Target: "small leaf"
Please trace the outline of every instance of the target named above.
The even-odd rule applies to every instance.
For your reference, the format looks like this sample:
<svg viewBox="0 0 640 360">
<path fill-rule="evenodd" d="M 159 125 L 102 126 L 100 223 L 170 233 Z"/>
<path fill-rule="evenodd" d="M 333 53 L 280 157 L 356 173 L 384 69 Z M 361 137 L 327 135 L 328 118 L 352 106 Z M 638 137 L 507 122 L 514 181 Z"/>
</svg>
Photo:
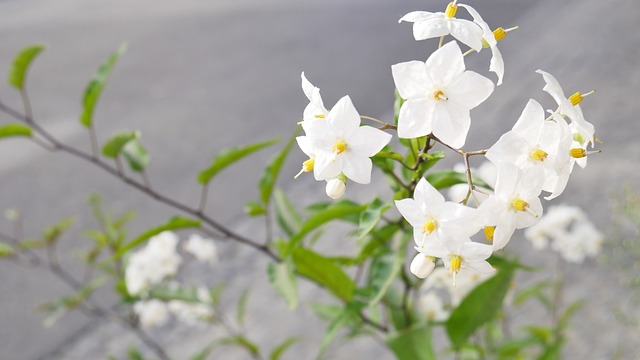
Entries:
<svg viewBox="0 0 640 360">
<path fill-rule="evenodd" d="M 440 190 L 441 189 L 448 188 L 454 185 L 459 184 L 466 184 L 467 182 L 466 175 L 467 174 L 449 170 L 443 171 L 433 172 L 426 175 L 426 180 L 435 188 Z M 472 180 L 474 185 L 488 189 L 492 188 L 485 182 L 476 176 L 472 176 Z"/>
<path fill-rule="evenodd" d="M 297 211 L 294 206 L 285 194 L 280 189 L 276 188 L 274 193 L 274 197 L 276 214 L 276 219 L 282 231 L 289 236 L 293 236 L 295 233 L 299 232 L 302 225 L 302 220 L 299 213 Z"/>
<path fill-rule="evenodd" d="M 422 174 L 428 170 L 441 160 L 445 158 L 445 152 L 441 151 L 437 151 L 429 153 L 420 155 L 423 159 L 424 159 L 420 166 L 418 170 L 418 172 Z"/>
<path fill-rule="evenodd" d="M 43 231 L 44 238 L 47 244 L 51 244 L 57 241 L 60 236 L 70 227 L 72 226 L 75 221 L 75 217 L 70 217 L 61 220 L 55 224 L 50 226 Z"/>
<path fill-rule="evenodd" d="M 265 214 L 266 213 L 266 209 L 265 208 L 262 204 L 252 201 L 245 203 L 244 209 L 245 213 L 249 216 L 253 217 Z"/>
<path fill-rule="evenodd" d="M 316 359 L 320 359 L 329 346 L 335 338 L 339 330 L 351 322 L 359 320 L 358 315 L 361 310 L 364 306 L 364 304 L 358 303 L 351 303 L 344 308 L 332 318 L 327 327 Z"/>
<path fill-rule="evenodd" d="M 105 62 L 100 66 L 87 86 L 84 93 L 83 102 L 83 111 L 80 117 L 80 121 L 84 126 L 88 128 L 92 126 L 92 121 L 95 107 L 106 85 L 112 70 L 120 57 L 126 50 L 126 45 L 122 44 L 118 50 L 110 55 Z"/>
<path fill-rule="evenodd" d="M 222 170 L 249 155 L 274 144 L 278 142 L 280 138 L 273 138 L 275 139 L 256 143 L 243 147 L 237 147 L 222 149 L 214 158 L 210 166 L 199 173 L 198 180 L 201 184 L 207 184 Z"/>
<path fill-rule="evenodd" d="M 238 304 L 236 318 L 239 324 L 243 324 L 245 319 L 247 302 L 248 302 L 250 291 L 249 293 L 249 289 L 245 289 L 242 294 L 238 302 Z"/>
<path fill-rule="evenodd" d="M 9 244 L 2 242 L 0 242 L 0 258 L 12 256 L 15 252 L 15 251 L 14 247 Z"/>
<path fill-rule="evenodd" d="M 188 228 L 196 228 L 200 227 L 201 223 L 199 220 L 196 220 L 179 217 L 174 217 L 164 224 L 146 231 L 124 246 L 116 253 L 115 258 L 119 258 L 127 252 L 148 240 L 148 239 L 165 231 L 175 230 L 179 229 Z"/>
<path fill-rule="evenodd" d="M 410 234 L 405 234 L 399 244 L 398 248 L 395 250 L 390 269 L 386 278 L 379 284 L 378 291 L 376 295 L 371 301 L 369 305 L 371 307 L 375 306 L 378 302 L 382 300 L 385 295 L 402 269 L 404 262 L 406 254 L 406 247 L 409 242 L 411 238 Z"/>
<path fill-rule="evenodd" d="M 117 158 L 120 154 L 124 147 L 132 140 L 138 138 L 139 134 L 137 132 L 125 131 L 126 132 L 121 132 L 115 135 L 109 140 L 105 143 L 102 149 L 103 155 L 110 158 Z"/>
<path fill-rule="evenodd" d="M 514 272 L 514 267 L 505 267 L 500 269 L 498 273 L 478 286 L 467 295 L 456 309 L 452 313 L 446 324 L 446 329 L 453 346 L 459 347 L 481 326 L 486 322 L 494 318 L 501 308 L 505 296 L 510 287 Z"/>
<path fill-rule="evenodd" d="M 357 241 L 360 241 L 372 231 L 380 220 L 382 215 L 385 211 L 389 209 L 390 205 L 384 202 L 378 198 L 376 198 L 369 204 L 365 211 L 360 214 L 360 218 L 358 232 Z"/>
<path fill-rule="evenodd" d="M 14 59 L 13 64 L 9 73 L 9 84 L 20 90 L 24 88 L 25 79 L 29 68 L 33 60 L 44 50 L 44 46 L 39 44 L 34 45 L 22 49 Z"/>
<path fill-rule="evenodd" d="M 391 335 L 387 339 L 387 343 L 396 356 L 397 360 L 435 360 L 436 358 L 432 345 L 431 336 L 431 328 L 427 325 L 422 325 L 422 326 L 410 328 Z"/>
<path fill-rule="evenodd" d="M 140 139 L 135 138 L 126 143 L 122 149 L 122 153 L 129 164 L 132 170 L 136 172 L 142 172 L 145 168 L 149 162 L 150 157 L 147 151 L 139 140 Z"/>
<path fill-rule="evenodd" d="M 269 357 L 270 360 L 278 360 L 286 350 L 297 342 L 298 342 L 299 338 L 297 337 L 290 337 L 281 343 L 275 348 L 272 351 Z"/>
<path fill-rule="evenodd" d="M 401 162 L 403 162 L 404 159 L 402 155 L 394 152 L 381 151 L 374 155 L 374 157 L 379 158 L 383 158 L 395 160 Z"/>
<path fill-rule="evenodd" d="M 250 341 L 242 335 L 237 335 L 237 336 L 226 338 L 221 339 L 217 342 L 221 345 L 235 345 L 240 347 L 246 350 L 255 358 L 261 353 L 257 345 Z"/>
<path fill-rule="evenodd" d="M 134 347 L 130 347 L 128 351 L 128 359 L 131 360 L 145 360 L 142 354 Z"/>
<path fill-rule="evenodd" d="M 298 127 L 282 151 L 273 157 L 268 163 L 260 180 L 258 185 L 261 199 L 264 204 L 269 204 L 273 190 L 283 164 L 295 141 L 295 139 L 298 133 Z"/>
<path fill-rule="evenodd" d="M 24 137 L 32 137 L 32 132 L 31 128 L 25 125 L 16 123 L 11 124 L 7 124 L 0 127 L 0 138 L 13 137 L 21 136 Z"/>
<path fill-rule="evenodd" d="M 352 301 L 355 288 L 355 284 L 352 279 L 345 274 L 343 270 L 332 261 L 312 251 L 300 248 L 294 250 L 292 259 L 296 267 L 296 271 L 301 275 L 325 287 L 337 297 L 347 302 Z"/>
<path fill-rule="evenodd" d="M 287 262 L 283 262 L 279 263 L 269 263 L 267 270 L 269 280 L 276 289 L 285 299 L 290 309 L 293 310 L 297 307 L 298 301 L 298 294 L 296 278 L 290 266 Z"/>
</svg>

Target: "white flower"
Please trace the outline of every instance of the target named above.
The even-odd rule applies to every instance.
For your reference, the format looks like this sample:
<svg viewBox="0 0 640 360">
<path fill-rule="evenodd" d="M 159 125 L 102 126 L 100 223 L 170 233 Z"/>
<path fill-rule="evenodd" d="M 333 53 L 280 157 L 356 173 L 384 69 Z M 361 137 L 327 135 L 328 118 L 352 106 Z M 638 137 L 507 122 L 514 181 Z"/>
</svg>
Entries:
<svg viewBox="0 0 640 360">
<path fill-rule="evenodd" d="M 190 235 L 190 236 L 183 246 L 184 251 L 191 254 L 196 257 L 199 261 L 206 262 L 213 264 L 218 260 L 218 254 L 216 246 L 213 240 L 207 238 L 203 238 L 200 234 L 195 233 Z"/>
<path fill-rule="evenodd" d="M 571 140 L 571 134 L 565 121 L 560 117 L 556 117 L 552 120 L 546 120 L 544 110 L 540 104 L 534 100 L 530 100 L 512 130 L 503 135 L 486 153 L 486 157 L 496 165 L 504 161 L 514 164 L 524 171 L 533 167 L 539 167 L 544 171 L 545 179 L 543 190 L 552 193 L 547 199 L 547 201 L 560 195 L 566 186 L 570 171 L 571 161 L 569 155 Z"/>
<path fill-rule="evenodd" d="M 458 5 L 454 1 L 447 6 L 446 12 L 433 12 L 417 11 L 411 12 L 402 17 L 399 22 L 405 21 L 414 23 L 413 28 L 413 32 L 415 40 L 422 40 L 450 35 L 477 51 L 482 50 L 482 29 L 474 23 L 468 20 L 455 18 Z"/>
<path fill-rule="evenodd" d="M 398 137 L 403 138 L 415 138 L 427 135 L 431 133 L 445 143 L 458 149 L 464 145 L 470 125 L 470 110 L 486 100 L 493 91 L 495 85 L 490 80 L 472 71 L 466 71 L 463 56 L 459 47 L 455 42 L 450 42 L 433 53 L 425 63 L 418 61 L 413 61 L 392 65 L 392 71 L 395 83 L 401 97 L 406 100 L 401 108 L 398 123 Z"/>
<path fill-rule="evenodd" d="M 441 298 L 433 292 L 429 292 L 425 294 L 422 294 L 418 299 L 416 307 L 419 313 L 423 314 L 428 320 L 433 321 L 443 321 L 447 319 L 450 313 L 445 309 L 444 304 Z"/>
<path fill-rule="evenodd" d="M 149 300 L 136 302 L 132 308 L 138 317 L 142 326 L 148 328 L 158 327 L 163 325 L 169 320 L 169 313 L 164 302 L 156 299 Z"/>
<path fill-rule="evenodd" d="M 165 231 L 151 238 L 145 247 L 131 254 L 125 270 L 125 280 L 128 292 L 132 295 L 137 295 L 151 286 L 158 284 L 166 278 L 175 275 L 179 268 L 182 259 L 176 252 L 176 247 L 178 240 L 176 233 Z"/>
<path fill-rule="evenodd" d="M 325 120 L 303 121 L 302 125 L 311 146 L 315 150 L 314 173 L 316 180 L 330 180 L 342 173 L 348 178 L 358 183 L 366 184 L 370 182 L 372 167 L 371 157 L 378 153 L 391 139 L 391 135 L 370 126 L 360 126 L 360 118 L 348 95 L 339 100 L 329 113 Z"/>
<path fill-rule="evenodd" d="M 493 251 L 492 246 L 473 242 L 467 239 L 463 241 L 455 239 L 446 239 L 443 241 L 428 242 L 424 247 L 420 248 L 416 247 L 416 249 L 425 255 L 434 257 L 441 258 L 445 266 L 453 276 L 453 286 L 456 287 L 456 276 L 463 268 L 484 274 L 492 274 L 496 270 L 485 260 L 490 257 Z"/>
<path fill-rule="evenodd" d="M 338 177 L 327 181 L 326 188 L 326 195 L 335 200 L 341 198 L 345 194 L 346 188 L 346 180 L 341 178 L 339 175 Z"/>
<path fill-rule="evenodd" d="M 418 248 L 443 237 L 457 237 L 467 238 L 479 231 L 481 224 L 474 220 L 476 209 L 452 202 L 446 202 L 443 195 L 430 184 L 426 179 L 422 178 L 416 186 L 413 199 L 409 198 L 395 201 L 396 206 L 404 218 L 413 226 L 414 240 Z"/>
<path fill-rule="evenodd" d="M 169 309 L 178 320 L 188 325 L 199 325 L 211 320 L 214 315 L 214 311 L 210 305 L 202 303 L 195 303 L 173 300 L 168 303 Z"/>
<path fill-rule="evenodd" d="M 435 259 L 431 257 L 426 256 L 422 253 L 418 253 L 411 262 L 410 267 L 410 271 L 417 277 L 423 279 L 427 277 L 434 270 L 435 266 Z"/>
<path fill-rule="evenodd" d="M 308 81 L 303 72 L 301 74 L 302 86 L 303 92 L 310 102 L 306 107 L 303 113 L 303 121 L 307 121 L 315 119 L 324 119 L 328 115 L 328 111 L 324 106 L 323 101 L 320 95 L 320 90 Z"/>
<path fill-rule="evenodd" d="M 576 140 L 585 145 L 589 143 L 593 146 L 595 135 L 595 129 L 592 124 L 585 120 L 583 113 L 579 104 L 587 94 L 575 93 L 568 98 L 566 97 L 562 88 L 556 78 L 550 74 L 541 70 L 535 71 L 542 75 L 546 83 L 543 90 L 550 94 L 559 106 L 559 113 L 568 117 L 571 121 L 573 136 Z"/>
<path fill-rule="evenodd" d="M 524 172 L 514 165 L 503 161 L 498 167 L 498 175 L 494 195 L 481 204 L 478 209 L 485 219 L 485 225 L 490 225 L 492 236 L 492 246 L 494 251 L 501 249 L 508 243 L 515 229 L 520 229 L 536 224 L 543 212 L 542 205 L 539 198 L 544 180 L 544 172 L 537 167 L 533 167 Z"/>
</svg>

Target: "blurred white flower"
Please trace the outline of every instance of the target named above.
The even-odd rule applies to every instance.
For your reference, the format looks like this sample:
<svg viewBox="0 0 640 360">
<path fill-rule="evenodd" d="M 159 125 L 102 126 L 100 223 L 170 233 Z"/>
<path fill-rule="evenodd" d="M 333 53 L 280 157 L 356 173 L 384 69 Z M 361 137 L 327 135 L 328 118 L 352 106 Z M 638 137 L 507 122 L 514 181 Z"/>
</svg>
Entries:
<svg viewBox="0 0 640 360">
<path fill-rule="evenodd" d="M 424 315 L 428 320 L 433 321 L 443 321 L 447 319 L 450 313 L 445 309 L 443 299 L 433 292 L 428 292 L 424 294 L 421 294 L 418 298 L 416 306 L 419 313 Z"/>
<path fill-rule="evenodd" d="M 182 260 L 176 249 L 178 238 L 176 234 L 169 231 L 165 231 L 149 239 L 147 245 L 139 250 L 131 254 L 128 260 L 125 271 L 125 280 L 128 292 L 132 295 L 137 295 L 151 286 L 159 283 L 168 277 L 175 275 L 178 270 Z"/>
<path fill-rule="evenodd" d="M 132 308 L 138 317 L 142 326 L 148 328 L 158 327 L 163 325 L 169 320 L 169 313 L 165 303 L 156 299 L 149 300 L 136 302 Z"/>
<path fill-rule="evenodd" d="M 195 233 L 191 234 L 187 241 L 183 245 L 184 251 L 196 257 L 200 261 L 204 262 L 208 262 L 212 264 L 218 261 L 218 252 L 215 243 L 212 239 L 204 238 L 199 234 Z"/>
</svg>

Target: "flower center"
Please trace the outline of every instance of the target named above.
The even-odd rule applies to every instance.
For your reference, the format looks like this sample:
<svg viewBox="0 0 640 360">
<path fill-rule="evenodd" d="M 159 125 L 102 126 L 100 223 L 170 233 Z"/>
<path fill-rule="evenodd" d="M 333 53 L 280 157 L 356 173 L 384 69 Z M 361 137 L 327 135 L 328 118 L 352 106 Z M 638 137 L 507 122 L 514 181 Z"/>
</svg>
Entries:
<svg viewBox="0 0 640 360">
<path fill-rule="evenodd" d="M 497 42 L 503 39 L 507 34 L 507 33 L 504 28 L 500 27 L 493 31 L 494 36 Z"/>
<path fill-rule="evenodd" d="M 340 140 L 336 142 L 333 147 L 333 152 L 337 155 L 342 153 L 347 149 L 347 145 L 344 141 Z"/>
<path fill-rule="evenodd" d="M 445 11 L 445 14 L 447 18 L 453 18 L 456 14 L 458 6 L 454 2 L 450 2 L 452 3 L 449 3 Z"/>
<path fill-rule="evenodd" d="M 303 162 L 303 171 L 305 172 L 309 172 L 313 170 L 315 161 L 315 160 L 311 158 Z"/>
<path fill-rule="evenodd" d="M 424 234 L 428 235 L 432 233 L 436 228 L 437 227 L 437 223 L 434 218 L 429 218 L 423 225 L 421 231 Z"/>
<path fill-rule="evenodd" d="M 531 151 L 529 155 L 534 160 L 543 162 L 548 157 L 548 153 L 540 149 L 536 149 L 535 151 Z"/>
<path fill-rule="evenodd" d="M 580 92 L 577 92 L 575 93 L 569 97 L 569 99 L 573 106 L 575 106 L 582 102 L 584 98 Z"/>
<path fill-rule="evenodd" d="M 529 203 L 521 199 L 517 199 L 519 198 L 512 200 L 511 207 L 514 209 L 518 211 L 524 212 L 527 211 L 529 207 Z"/>
<path fill-rule="evenodd" d="M 488 241 L 493 242 L 494 235 L 495 231 L 495 227 L 493 226 L 486 226 L 484 229 L 484 234 Z"/>
<path fill-rule="evenodd" d="M 572 148 L 570 151 L 570 153 L 572 157 L 577 159 L 586 157 L 586 155 L 587 155 L 585 150 L 581 148 Z"/>
<path fill-rule="evenodd" d="M 434 99 L 439 100 L 448 100 L 448 99 L 445 95 L 442 90 L 438 90 L 433 93 L 433 95 Z"/>
<path fill-rule="evenodd" d="M 324 119 L 325 117 L 325 115 L 323 114 L 317 114 L 314 116 L 315 118 Z"/>
</svg>

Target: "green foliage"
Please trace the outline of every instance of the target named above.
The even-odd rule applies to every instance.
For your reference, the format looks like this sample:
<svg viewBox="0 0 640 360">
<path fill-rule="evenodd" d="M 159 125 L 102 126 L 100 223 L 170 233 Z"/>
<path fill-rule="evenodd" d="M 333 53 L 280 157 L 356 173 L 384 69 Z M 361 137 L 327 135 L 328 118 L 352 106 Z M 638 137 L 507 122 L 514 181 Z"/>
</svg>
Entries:
<svg viewBox="0 0 640 360">
<path fill-rule="evenodd" d="M 267 272 L 269 280 L 279 293 L 283 296 L 291 310 L 294 310 L 298 304 L 298 294 L 296 277 L 291 266 L 286 262 L 279 263 L 268 263 Z"/>
<path fill-rule="evenodd" d="M 164 224 L 148 230 L 143 233 L 119 249 L 115 256 L 119 258 L 130 250 L 140 245 L 152 237 L 166 231 L 188 228 L 197 228 L 201 226 L 201 221 L 179 217 L 174 217 Z"/>
<path fill-rule="evenodd" d="M 14 59 L 12 67 L 10 69 L 8 83 L 19 90 L 24 90 L 26 76 L 29 68 L 34 59 L 44 50 L 44 46 L 40 44 L 36 44 L 27 47 L 21 50 Z"/>
<path fill-rule="evenodd" d="M 280 189 L 276 188 L 274 192 L 274 198 L 277 222 L 280 228 L 286 235 L 291 236 L 299 232 L 302 226 L 302 221 L 301 216 L 287 196 Z"/>
<path fill-rule="evenodd" d="M 125 144 L 121 150 L 131 169 L 135 172 L 143 172 L 150 160 L 150 156 L 138 138 L 134 138 L 129 141 Z"/>
<path fill-rule="evenodd" d="M 353 298 L 355 288 L 355 284 L 351 278 L 347 276 L 341 268 L 329 259 L 309 250 L 301 248 L 296 248 L 293 253 L 292 259 L 298 273 L 303 276 L 315 282 L 324 287 L 330 292 L 340 299 L 346 302 L 350 302 Z"/>
<path fill-rule="evenodd" d="M 449 188 L 450 187 L 457 184 L 466 184 L 467 182 L 466 174 L 458 172 L 451 170 L 447 170 L 443 171 L 433 172 L 425 176 L 426 179 L 434 188 L 439 189 Z M 474 185 L 488 189 L 492 188 L 481 179 L 475 176 L 472 176 L 472 180 Z"/>
<path fill-rule="evenodd" d="M 122 44 L 119 49 L 110 55 L 104 63 L 100 66 L 87 86 L 85 90 L 82 103 L 83 105 L 83 110 L 80 116 L 80 120 L 81 124 L 88 128 L 93 127 L 93 118 L 95 107 L 108 81 L 110 75 L 119 58 L 126 50 L 126 45 Z"/>
<path fill-rule="evenodd" d="M 282 167 L 295 141 L 295 139 L 298 133 L 298 128 L 296 130 L 280 153 L 277 154 L 268 162 L 263 174 L 259 181 L 258 186 L 261 200 L 265 205 L 269 204 L 273 190 Z"/>
<path fill-rule="evenodd" d="M 377 305 L 383 298 L 392 285 L 394 281 L 401 272 L 404 265 L 407 245 L 412 238 L 410 233 L 404 235 L 396 248 L 392 254 L 380 257 L 375 259 L 374 264 L 381 263 L 383 271 L 373 271 L 379 269 L 381 266 L 372 266 L 372 271 L 370 276 L 372 288 L 377 291 L 369 304 L 370 307 Z"/>
<path fill-rule="evenodd" d="M 316 358 L 320 359 L 334 340 L 340 330 L 346 326 L 350 325 L 353 326 L 360 323 L 359 314 L 365 305 L 357 302 L 348 304 L 342 309 L 338 308 L 331 318 L 328 324 Z"/>
<path fill-rule="evenodd" d="M 244 324 L 244 321 L 246 313 L 246 309 L 250 293 L 249 289 L 245 289 L 240 297 L 238 301 L 237 308 L 236 319 L 239 324 Z"/>
<path fill-rule="evenodd" d="M 383 213 L 390 208 L 390 205 L 384 202 L 378 198 L 374 199 L 360 215 L 358 233 L 357 239 L 360 241 L 372 231 L 381 219 Z"/>
<path fill-rule="evenodd" d="M 17 123 L 13 123 L 11 124 L 7 124 L 0 127 L 0 139 L 10 137 L 32 137 L 32 132 L 31 128 L 25 125 Z"/>
<path fill-rule="evenodd" d="M 128 351 L 128 359 L 131 360 L 145 360 L 142 354 L 134 347 L 130 347 Z"/>
<path fill-rule="evenodd" d="M 287 350 L 297 342 L 298 342 L 299 338 L 297 337 L 291 337 L 285 340 L 273 349 L 269 357 L 269 360 L 279 360 L 286 350 Z"/>
<path fill-rule="evenodd" d="M 47 244 L 52 244 L 58 241 L 59 237 L 71 227 L 75 222 L 75 217 L 70 217 L 61 220 L 45 229 L 43 233 L 44 239 Z"/>
<path fill-rule="evenodd" d="M 5 257 L 9 257 L 14 255 L 15 253 L 15 249 L 12 245 L 2 242 L 0 242 L 0 258 Z"/>
<path fill-rule="evenodd" d="M 279 142 L 280 138 L 275 138 L 270 140 L 256 143 L 242 147 L 234 147 L 223 149 L 214 157 L 210 166 L 200 172 L 198 176 L 198 182 L 204 185 L 209 183 L 218 173 L 238 161 L 260 150 Z"/>
<path fill-rule="evenodd" d="M 465 342 L 477 329 L 488 321 L 494 318 L 501 308 L 504 299 L 511 284 L 515 268 L 511 267 L 505 267 L 499 269 L 498 273 L 474 289 L 463 299 L 461 303 L 452 313 L 446 324 L 446 329 L 452 344 L 456 348 L 462 346 Z"/>
<path fill-rule="evenodd" d="M 431 335 L 431 328 L 427 325 L 421 325 L 394 333 L 387 338 L 387 344 L 395 354 L 398 360 L 432 360 L 436 359 L 432 346 Z"/>
<path fill-rule="evenodd" d="M 39 306 L 38 309 L 49 314 L 45 321 L 45 326 L 49 327 L 54 325 L 59 319 L 70 311 L 76 308 L 82 304 L 98 289 L 106 282 L 106 278 L 97 278 L 88 283 L 71 295 L 62 297 L 54 301 Z"/>
<path fill-rule="evenodd" d="M 131 141 L 139 137 L 139 133 L 134 131 L 125 131 L 116 134 L 109 140 L 105 143 L 102 149 L 102 154 L 106 157 L 113 158 L 117 158 L 123 150 L 124 147 Z"/>
<path fill-rule="evenodd" d="M 253 217 L 263 215 L 267 212 L 264 206 L 260 203 L 254 201 L 250 201 L 245 204 L 244 208 L 244 212 L 249 216 Z"/>
</svg>

